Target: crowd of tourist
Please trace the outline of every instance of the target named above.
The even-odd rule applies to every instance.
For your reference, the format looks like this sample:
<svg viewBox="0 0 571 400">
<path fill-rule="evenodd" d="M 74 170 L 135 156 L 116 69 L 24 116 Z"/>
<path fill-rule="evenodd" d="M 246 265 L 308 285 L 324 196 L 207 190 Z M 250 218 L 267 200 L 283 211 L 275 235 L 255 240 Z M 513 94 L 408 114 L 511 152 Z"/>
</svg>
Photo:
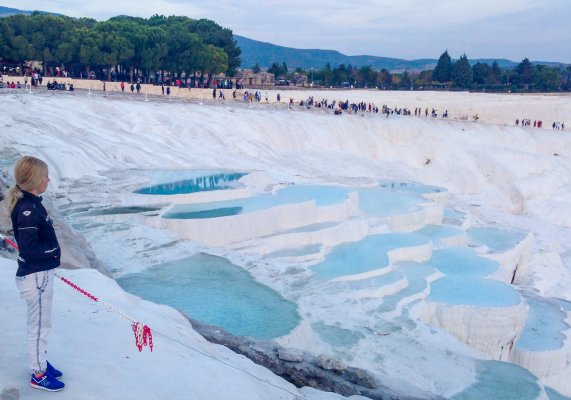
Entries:
<svg viewBox="0 0 571 400">
<path fill-rule="evenodd" d="M 349 102 L 349 100 L 332 100 L 327 99 L 317 100 L 312 96 L 298 101 L 289 97 L 288 108 L 292 109 L 296 106 L 307 109 L 320 109 L 331 110 L 336 115 L 340 115 L 344 112 L 351 114 L 362 114 L 366 113 L 381 114 L 387 117 L 395 115 L 439 118 L 438 109 L 430 107 L 423 108 L 419 107 L 414 108 L 414 114 L 411 108 L 397 107 L 392 108 L 385 104 L 379 107 L 374 103 L 362 101 L 358 102 Z M 42 75 L 37 71 L 33 71 L 25 77 L 24 86 L 18 81 L 4 83 L 0 74 L 0 88 L 18 89 L 28 85 L 28 77 L 30 81 L 30 85 L 35 86 L 42 84 Z M 241 95 L 242 100 L 251 103 L 264 101 L 269 104 L 269 97 L 267 91 L 263 97 L 262 92 L 245 90 Z M 544 123 L 541 119 L 532 121 L 528 118 L 518 119 L 514 120 L 516 126 L 526 127 L 543 128 Z M 47 83 L 47 90 L 75 91 L 73 84 L 60 83 L 55 80 Z M 222 89 L 212 88 L 212 100 L 226 100 L 226 95 Z M 132 83 L 129 88 L 132 94 L 141 92 L 141 84 L 138 80 L 136 84 Z M 565 130 L 564 122 L 552 122 L 552 130 Z M 162 95 L 171 95 L 171 86 L 162 84 L 161 89 Z M 238 100 L 239 94 L 236 87 L 231 93 L 234 100 Z M 440 114 L 443 119 L 449 118 L 448 110 L 446 110 Z M 277 104 L 283 102 L 279 91 L 276 95 Z M 121 92 L 125 92 L 125 82 L 120 83 Z M 479 121 L 479 117 L 476 113 L 472 118 L 474 122 Z M 106 84 L 103 80 L 102 91 L 106 92 Z"/>
<path fill-rule="evenodd" d="M 539 129 L 543 127 L 543 121 L 541 120 L 534 120 L 532 125 L 532 121 L 528 118 L 524 118 L 520 120 L 516 118 L 515 125 L 517 126 L 526 127 L 530 127 L 533 125 L 534 128 L 539 128 Z M 552 125 L 552 129 L 555 130 L 564 130 L 565 126 L 564 122 L 553 122 Z"/>
<path fill-rule="evenodd" d="M 20 82 L 13 82 L 15 81 L 9 82 L 9 81 L 5 83 L 0 81 L 0 88 L 18 89 L 22 88 L 22 86 Z"/>
<path fill-rule="evenodd" d="M 58 82 L 54 79 L 52 82 L 48 82 L 47 85 L 47 90 L 59 90 L 66 91 L 66 90 L 70 91 L 74 91 L 74 86 L 72 83 L 68 85 L 64 82 Z"/>
<path fill-rule="evenodd" d="M 360 101 L 362 102 L 352 102 L 350 103 L 348 99 L 344 100 L 336 100 L 332 101 L 325 99 L 319 101 L 315 100 L 313 96 L 296 102 L 293 98 L 289 98 L 289 107 L 291 108 L 295 105 L 309 109 L 313 108 L 334 110 L 337 116 L 345 112 L 353 114 L 363 113 L 382 114 L 387 116 L 396 115 L 412 116 L 413 113 L 411 109 L 404 107 L 396 107 L 392 108 L 385 104 L 379 108 L 375 103 Z M 423 110 L 419 107 L 414 109 L 414 116 L 438 117 L 438 111 L 434 108 L 426 108 Z M 442 113 L 442 118 L 448 118 L 448 109 Z M 276 101 L 280 102 L 280 95 L 278 92 Z M 479 120 L 476 114 L 473 120 Z"/>
<path fill-rule="evenodd" d="M 515 125 L 518 126 L 521 124 L 521 127 L 531 127 L 532 124 L 530 119 L 528 118 L 524 118 L 520 120 L 516 118 Z M 536 128 L 542 128 L 543 124 L 543 120 L 534 120 L 533 123 L 533 127 Z"/>
</svg>

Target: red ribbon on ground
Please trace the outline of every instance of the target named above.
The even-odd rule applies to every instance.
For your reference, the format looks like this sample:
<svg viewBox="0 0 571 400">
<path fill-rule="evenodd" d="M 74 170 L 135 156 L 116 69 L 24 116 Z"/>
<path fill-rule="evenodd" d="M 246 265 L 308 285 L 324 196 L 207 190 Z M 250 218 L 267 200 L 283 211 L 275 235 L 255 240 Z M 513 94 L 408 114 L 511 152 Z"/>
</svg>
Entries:
<svg viewBox="0 0 571 400">
<path fill-rule="evenodd" d="M 132 329 L 135 335 L 136 345 L 140 353 L 144 346 L 149 346 L 151 353 L 153 349 L 152 333 L 149 327 L 146 325 L 137 322 L 132 324 Z"/>
</svg>

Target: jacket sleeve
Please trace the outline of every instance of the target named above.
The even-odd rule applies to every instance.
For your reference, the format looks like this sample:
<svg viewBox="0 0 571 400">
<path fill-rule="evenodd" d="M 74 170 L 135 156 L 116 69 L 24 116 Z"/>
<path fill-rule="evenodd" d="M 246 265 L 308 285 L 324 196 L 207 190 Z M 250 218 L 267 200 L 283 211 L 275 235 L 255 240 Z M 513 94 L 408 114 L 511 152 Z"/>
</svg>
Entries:
<svg viewBox="0 0 571 400">
<path fill-rule="evenodd" d="M 40 215 L 38 211 L 32 207 L 27 206 L 19 209 L 16 218 L 16 229 L 18 229 L 18 244 L 20 257 L 27 263 L 32 263 L 47 259 L 51 259 L 58 256 L 60 251 L 58 243 L 47 243 L 41 240 L 39 232 L 40 222 Z"/>
</svg>

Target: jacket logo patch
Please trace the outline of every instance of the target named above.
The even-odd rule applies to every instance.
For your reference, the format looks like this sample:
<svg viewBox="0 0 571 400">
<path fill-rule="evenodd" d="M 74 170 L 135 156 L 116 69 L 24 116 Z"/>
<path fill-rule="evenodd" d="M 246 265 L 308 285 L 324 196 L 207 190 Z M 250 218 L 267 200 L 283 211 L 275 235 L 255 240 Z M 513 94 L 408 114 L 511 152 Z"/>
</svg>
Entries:
<svg viewBox="0 0 571 400">
<path fill-rule="evenodd" d="M 29 216 L 31 215 L 31 211 L 24 211 L 23 214 L 25 216 Z"/>
</svg>

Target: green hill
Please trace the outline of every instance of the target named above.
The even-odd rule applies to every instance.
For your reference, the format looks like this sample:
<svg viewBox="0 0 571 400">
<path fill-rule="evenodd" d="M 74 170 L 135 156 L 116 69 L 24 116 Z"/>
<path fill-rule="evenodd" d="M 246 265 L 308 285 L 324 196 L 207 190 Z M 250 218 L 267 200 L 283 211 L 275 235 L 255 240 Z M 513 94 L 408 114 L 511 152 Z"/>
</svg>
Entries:
<svg viewBox="0 0 571 400">
<path fill-rule="evenodd" d="M 432 69 L 436 65 L 437 59 L 420 59 L 411 61 L 400 59 L 366 55 L 356 56 L 348 56 L 334 50 L 308 49 L 298 49 L 281 46 L 254 40 L 238 35 L 233 35 L 242 51 L 242 67 L 247 68 L 253 67 L 256 63 L 262 68 L 271 66 L 272 62 L 286 62 L 289 68 L 293 69 L 299 67 L 303 69 L 316 68 L 323 68 L 326 63 L 330 63 L 332 67 L 342 64 L 350 64 L 360 66 L 369 65 L 378 70 L 385 68 L 389 70 L 417 70 Z"/>
<path fill-rule="evenodd" d="M 306 69 L 314 68 L 318 69 L 323 68 L 328 62 L 333 67 L 343 64 L 357 66 L 371 66 L 377 70 L 385 69 L 392 71 L 414 70 L 419 71 L 433 69 L 437 63 L 437 59 L 422 59 L 408 60 L 368 55 L 349 56 L 334 50 L 308 49 L 299 49 L 280 46 L 247 38 L 239 35 L 233 35 L 242 51 L 242 68 L 252 68 L 256 63 L 262 68 L 269 68 L 273 62 L 286 63 L 289 69 L 301 68 Z M 470 59 L 470 63 L 473 65 L 479 62 L 492 65 L 495 60 L 501 68 L 513 68 L 518 65 L 520 61 L 514 61 L 506 59 Z M 532 61 L 532 64 L 540 64 L 555 67 L 565 65 L 557 62 Z"/>
<path fill-rule="evenodd" d="M 62 15 L 60 14 L 41 11 L 30 11 L 0 6 L 0 18 L 3 17 L 7 17 L 11 15 L 22 14 L 26 15 L 30 15 L 35 12 L 41 13 L 41 14 Z"/>
<path fill-rule="evenodd" d="M 0 6 L 0 17 L 6 17 L 11 15 L 20 14 L 24 14 L 28 15 L 32 13 L 32 11 L 27 11 L 6 7 Z"/>
</svg>

